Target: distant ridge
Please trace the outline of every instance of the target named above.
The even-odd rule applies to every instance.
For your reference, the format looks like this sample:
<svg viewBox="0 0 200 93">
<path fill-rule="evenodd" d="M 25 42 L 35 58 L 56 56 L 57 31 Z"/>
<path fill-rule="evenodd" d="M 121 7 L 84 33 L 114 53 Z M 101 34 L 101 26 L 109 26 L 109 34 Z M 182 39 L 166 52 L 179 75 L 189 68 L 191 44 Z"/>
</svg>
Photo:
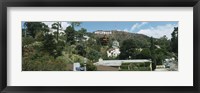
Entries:
<svg viewBox="0 0 200 93">
<path fill-rule="evenodd" d="M 141 41 L 150 41 L 150 37 L 146 35 L 143 34 L 133 33 L 126 31 L 112 30 L 98 30 L 96 31 L 95 31 L 90 34 L 92 37 L 99 38 L 104 37 L 102 36 L 107 36 L 111 41 L 116 40 L 120 42 L 121 44 L 124 40 L 129 39 L 135 39 Z"/>
</svg>

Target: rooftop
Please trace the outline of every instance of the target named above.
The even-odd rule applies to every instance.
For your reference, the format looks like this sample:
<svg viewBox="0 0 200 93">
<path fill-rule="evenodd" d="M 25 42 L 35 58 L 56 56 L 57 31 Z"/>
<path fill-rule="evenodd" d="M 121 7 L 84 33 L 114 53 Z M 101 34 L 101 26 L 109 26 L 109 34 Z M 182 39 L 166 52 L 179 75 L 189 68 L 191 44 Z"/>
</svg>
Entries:
<svg viewBox="0 0 200 93">
<path fill-rule="evenodd" d="M 102 60 L 99 62 L 94 63 L 94 65 L 98 65 L 109 66 L 121 66 L 122 63 L 140 63 L 149 62 L 153 62 L 151 60 L 145 59 L 137 59 L 133 60 Z"/>
</svg>

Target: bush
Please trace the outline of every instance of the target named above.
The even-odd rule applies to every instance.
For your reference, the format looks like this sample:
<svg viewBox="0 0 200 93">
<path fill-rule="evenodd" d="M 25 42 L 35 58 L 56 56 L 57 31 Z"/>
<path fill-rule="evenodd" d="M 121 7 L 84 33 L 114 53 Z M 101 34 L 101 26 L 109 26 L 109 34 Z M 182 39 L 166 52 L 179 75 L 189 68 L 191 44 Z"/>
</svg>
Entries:
<svg viewBox="0 0 200 93">
<path fill-rule="evenodd" d="M 23 37 L 22 40 L 22 44 L 23 46 L 31 44 L 34 42 L 34 38 L 33 38 L 29 36 L 30 37 Z"/>
<path fill-rule="evenodd" d="M 44 41 L 42 42 L 43 44 L 43 49 L 44 51 L 49 53 L 50 55 L 54 56 L 54 55 L 56 51 L 55 52 L 56 46 L 56 41 L 54 39 L 53 35 L 49 34 L 46 34 L 44 38 Z"/>
<path fill-rule="evenodd" d="M 97 67 L 95 65 L 94 66 L 92 62 L 88 62 L 87 61 L 86 66 L 87 71 L 96 71 L 97 69 Z M 81 67 L 84 67 L 84 63 L 81 63 Z"/>
<path fill-rule="evenodd" d="M 94 65 L 93 64 L 92 62 L 88 62 L 86 66 L 87 67 L 87 71 L 96 71 L 97 69 L 98 68 Z"/>
<path fill-rule="evenodd" d="M 150 63 L 148 62 L 144 62 L 146 63 L 123 63 L 120 67 L 122 72 L 123 71 L 150 71 L 151 70 L 150 65 Z"/>
<path fill-rule="evenodd" d="M 87 54 L 87 58 L 93 61 L 98 61 L 98 60 L 101 56 L 101 54 L 97 51 L 92 49 L 90 50 L 89 50 Z"/>
<path fill-rule="evenodd" d="M 82 45 L 77 45 L 75 49 L 77 54 L 81 56 L 85 56 L 86 55 L 86 51 L 84 46 Z"/>
<path fill-rule="evenodd" d="M 43 41 L 44 39 L 44 35 L 42 31 L 41 31 L 37 33 L 35 39 L 38 41 Z"/>
<path fill-rule="evenodd" d="M 67 70 L 67 64 L 64 59 L 53 59 L 55 58 L 51 56 L 45 55 L 41 57 L 37 56 L 39 55 L 36 55 L 28 57 L 23 57 L 22 68 L 23 71 L 63 71 Z"/>
</svg>

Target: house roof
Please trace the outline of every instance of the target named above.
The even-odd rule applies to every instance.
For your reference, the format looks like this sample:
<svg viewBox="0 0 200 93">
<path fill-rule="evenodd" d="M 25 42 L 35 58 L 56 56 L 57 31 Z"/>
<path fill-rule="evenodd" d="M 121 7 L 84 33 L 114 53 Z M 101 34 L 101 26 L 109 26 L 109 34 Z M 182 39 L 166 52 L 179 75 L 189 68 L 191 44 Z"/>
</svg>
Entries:
<svg viewBox="0 0 200 93">
<path fill-rule="evenodd" d="M 153 62 L 151 60 L 145 59 L 137 59 L 133 60 L 103 60 L 99 62 L 94 63 L 94 65 L 98 65 L 97 66 L 99 65 L 106 66 L 121 66 L 122 63 L 140 63 L 149 62 Z"/>
</svg>

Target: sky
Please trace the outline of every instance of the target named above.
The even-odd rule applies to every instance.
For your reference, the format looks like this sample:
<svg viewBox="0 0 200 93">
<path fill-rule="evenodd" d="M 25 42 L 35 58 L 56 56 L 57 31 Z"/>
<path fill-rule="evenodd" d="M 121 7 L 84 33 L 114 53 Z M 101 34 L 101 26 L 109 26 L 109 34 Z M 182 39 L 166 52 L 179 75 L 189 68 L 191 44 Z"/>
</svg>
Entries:
<svg viewBox="0 0 200 93">
<path fill-rule="evenodd" d="M 166 35 L 169 40 L 171 37 L 171 33 L 173 32 L 174 28 L 174 27 L 178 27 L 178 21 L 152 21 L 148 22 L 142 21 L 141 22 L 139 21 L 135 22 L 131 21 L 130 22 L 116 21 L 109 22 L 103 21 L 96 21 L 98 22 L 93 21 L 89 22 L 89 21 L 87 22 L 81 22 L 81 24 L 80 26 L 75 28 L 77 30 L 81 28 L 83 28 L 87 29 L 87 32 L 93 32 L 99 30 L 112 30 L 125 31 L 133 33 L 137 33 L 146 35 L 151 37 L 151 36 L 155 38 L 159 38 L 165 35 Z M 65 30 L 66 27 L 70 26 L 70 23 L 68 22 L 64 22 L 63 20 L 62 25 L 62 26 Z M 51 28 L 51 24 L 55 23 L 53 22 L 43 22 Z M 24 23 L 23 21 L 22 24 Z"/>
</svg>

